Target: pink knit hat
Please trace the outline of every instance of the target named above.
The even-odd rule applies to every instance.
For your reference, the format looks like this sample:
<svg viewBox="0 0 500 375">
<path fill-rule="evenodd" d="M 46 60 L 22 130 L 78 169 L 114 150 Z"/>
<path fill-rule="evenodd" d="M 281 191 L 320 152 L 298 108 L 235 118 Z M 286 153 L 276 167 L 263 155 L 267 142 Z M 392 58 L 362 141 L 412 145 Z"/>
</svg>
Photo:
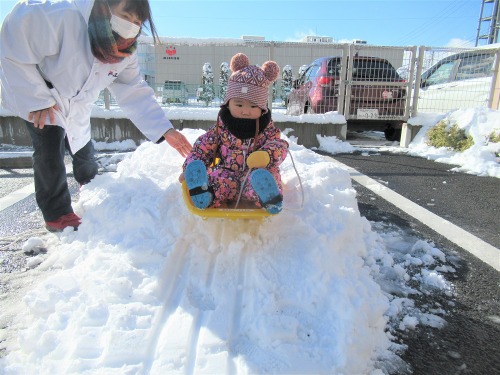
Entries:
<svg viewBox="0 0 500 375">
<path fill-rule="evenodd" d="M 226 95 L 223 104 L 225 105 L 233 98 L 239 98 L 246 99 L 254 103 L 265 112 L 267 112 L 267 104 L 268 88 L 278 77 L 280 69 L 276 62 L 272 61 L 268 61 L 263 64 L 261 69 L 254 65 L 250 65 L 248 57 L 244 53 L 239 53 L 232 57 L 230 64 L 230 69 L 234 72 L 229 79 Z"/>
</svg>

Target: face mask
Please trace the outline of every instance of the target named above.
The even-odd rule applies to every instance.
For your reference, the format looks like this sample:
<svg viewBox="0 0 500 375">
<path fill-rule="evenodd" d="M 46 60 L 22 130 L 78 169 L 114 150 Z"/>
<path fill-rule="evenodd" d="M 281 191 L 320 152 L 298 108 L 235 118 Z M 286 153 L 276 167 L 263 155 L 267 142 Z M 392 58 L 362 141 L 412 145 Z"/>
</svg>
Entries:
<svg viewBox="0 0 500 375">
<path fill-rule="evenodd" d="M 126 39 L 135 38 L 140 31 L 141 27 L 133 23 L 112 14 L 111 13 L 111 17 L 110 21 L 112 30 L 119 34 L 122 38 Z"/>
</svg>

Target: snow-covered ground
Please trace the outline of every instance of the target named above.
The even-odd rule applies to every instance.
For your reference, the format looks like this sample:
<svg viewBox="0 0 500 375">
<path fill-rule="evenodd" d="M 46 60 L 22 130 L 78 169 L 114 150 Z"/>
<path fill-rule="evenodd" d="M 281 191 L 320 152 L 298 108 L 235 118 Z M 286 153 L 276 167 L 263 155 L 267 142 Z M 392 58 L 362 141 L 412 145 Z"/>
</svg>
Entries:
<svg viewBox="0 0 500 375">
<path fill-rule="evenodd" d="M 262 221 L 204 220 L 187 212 L 181 197 L 181 187 L 177 180 L 183 159 L 165 144 L 144 143 L 115 166 L 116 172 L 100 175 L 82 189 L 74 210 L 84 218 L 79 230 L 33 237 L 26 241 L 23 250 L 38 253 L 30 259 L 31 276 L 18 300 L 6 310 L 10 318 L 8 328 L 0 331 L 0 345 L 5 348 L 0 367 L 3 374 L 221 374 L 270 373 L 361 374 L 408 373 L 408 367 L 398 356 L 406 348 L 396 340 L 397 333 L 424 325 L 440 328 L 446 324 L 446 306 L 418 306 L 411 297 L 420 294 L 443 293 L 453 305 L 453 285 L 447 281 L 446 274 L 456 272 L 453 258 L 427 241 L 405 235 L 384 223 L 372 223 L 360 215 L 348 172 L 330 160 L 300 146 L 290 137 L 292 159 L 288 157 L 281 169 L 285 186 L 285 209 L 281 214 Z M 479 144 L 475 150 L 460 158 L 455 154 L 427 147 L 420 135 L 407 150 L 389 146 L 388 151 L 406 152 L 440 161 L 454 160 L 472 173 L 499 177 L 498 160 L 489 153 L 499 152 L 499 145 Z M 478 109 L 453 112 L 448 115 L 479 138 L 500 126 L 498 112 Z M 321 138 L 319 148 L 333 153 L 356 148 L 334 139 Z M 193 142 L 203 131 L 186 129 L 182 132 Z M 426 127 L 438 122 L 443 116 L 424 118 Z"/>
<path fill-rule="evenodd" d="M 402 148 L 397 144 L 393 146 L 377 147 L 378 151 L 402 153 L 457 166 L 451 170 L 483 176 L 500 178 L 500 143 L 488 142 L 488 137 L 494 132 L 497 136 L 500 135 L 500 111 L 483 108 L 455 110 L 446 114 L 422 114 L 409 120 L 408 123 L 423 126 L 413 141 L 409 144 L 408 148 Z M 464 129 L 467 135 L 472 135 L 475 145 L 463 152 L 456 152 L 445 147 L 437 148 L 429 145 L 426 135 L 427 131 L 443 120 L 450 126 L 456 124 L 460 129 Z M 341 141 L 333 137 L 319 138 L 321 150 L 333 153 L 347 153 L 361 150 L 347 142 Z M 363 150 L 368 150 L 365 146 Z"/>
</svg>

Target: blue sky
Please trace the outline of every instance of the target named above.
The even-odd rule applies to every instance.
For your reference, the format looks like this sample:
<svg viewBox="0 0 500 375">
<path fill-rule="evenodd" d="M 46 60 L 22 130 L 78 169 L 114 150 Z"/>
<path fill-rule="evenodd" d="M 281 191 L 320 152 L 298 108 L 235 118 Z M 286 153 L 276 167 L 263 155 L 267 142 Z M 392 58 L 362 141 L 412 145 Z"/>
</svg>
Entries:
<svg viewBox="0 0 500 375">
<path fill-rule="evenodd" d="M 359 39 L 367 40 L 369 44 L 402 46 L 411 45 L 446 46 L 469 46 L 475 43 L 482 0 L 349 0 L 345 1 L 331 0 L 314 1 L 274 0 L 179 1 L 169 0 L 150 0 L 153 16 L 160 36 L 190 37 L 199 38 L 239 38 L 243 35 L 255 35 L 262 36 L 269 41 L 297 41 L 307 35 L 331 36 L 336 41 Z M 16 2 L 11 0 L 0 0 L 0 18 L 2 22 L 5 16 Z M 491 15 L 491 4 L 485 8 L 485 14 Z"/>
</svg>

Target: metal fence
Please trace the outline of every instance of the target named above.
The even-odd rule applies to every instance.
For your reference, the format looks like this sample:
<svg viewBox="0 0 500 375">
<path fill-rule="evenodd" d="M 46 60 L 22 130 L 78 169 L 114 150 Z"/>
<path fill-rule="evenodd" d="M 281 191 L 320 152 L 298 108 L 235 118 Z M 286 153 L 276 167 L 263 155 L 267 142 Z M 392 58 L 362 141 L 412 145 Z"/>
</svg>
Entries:
<svg viewBox="0 0 500 375">
<path fill-rule="evenodd" d="M 500 49 L 482 48 L 472 50 L 420 47 L 417 66 L 422 68 L 417 71 L 415 79 L 413 108 L 418 112 L 445 112 L 461 108 L 486 107 L 498 109 L 499 91 L 495 87 L 498 83 L 498 68 Z"/>
<path fill-rule="evenodd" d="M 397 48 L 351 45 L 345 45 L 341 55 L 325 57 L 317 59 L 307 68 L 302 76 L 294 82 L 293 89 L 288 96 L 287 107 L 287 113 L 293 115 L 299 115 L 303 113 L 324 113 L 330 111 L 338 111 L 348 120 L 406 121 L 410 113 L 410 101 L 412 89 L 412 80 L 408 77 L 413 77 L 414 71 L 414 59 L 416 48 Z"/>
<path fill-rule="evenodd" d="M 359 120 L 404 121 L 420 112 L 446 112 L 457 108 L 487 107 L 498 109 L 500 90 L 498 77 L 500 48 L 494 46 L 470 49 L 435 48 L 425 47 L 384 47 L 361 44 L 286 43 L 268 42 L 207 42 L 178 41 L 157 46 L 147 45 L 140 51 L 140 62 L 145 78 L 155 91 L 158 102 L 166 106 L 219 106 L 223 97 L 225 84 L 219 80 L 224 65 L 236 53 L 241 51 L 249 56 L 251 63 L 258 65 L 269 59 L 277 61 L 281 68 L 282 75 L 273 86 L 269 96 L 272 107 L 286 110 L 287 114 L 298 115 L 304 113 L 324 113 L 328 111 L 337 111 L 351 121 Z M 114 104 L 113 98 L 106 98 L 104 92 L 96 103 L 100 105 Z M 211 67 L 209 83 L 204 80 L 206 64 Z"/>
</svg>

